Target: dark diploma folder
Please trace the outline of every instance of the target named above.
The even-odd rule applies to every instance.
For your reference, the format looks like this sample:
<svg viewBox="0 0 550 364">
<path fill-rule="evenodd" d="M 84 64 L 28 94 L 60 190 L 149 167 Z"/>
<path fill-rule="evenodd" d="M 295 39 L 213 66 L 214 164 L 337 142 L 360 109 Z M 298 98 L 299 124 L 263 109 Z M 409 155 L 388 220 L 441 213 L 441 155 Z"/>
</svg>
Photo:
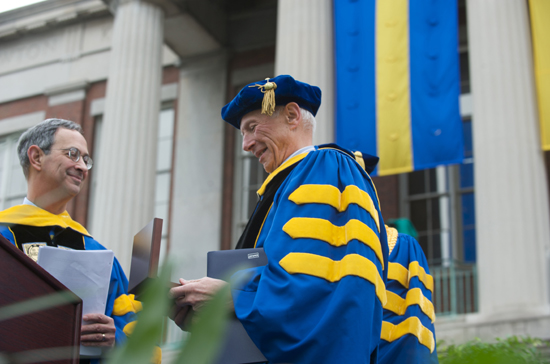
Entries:
<svg viewBox="0 0 550 364">
<path fill-rule="evenodd" d="M 229 322 L 220 354 L 216 364 L 240 364 L 263 363 L 268 361 L 250 338 L 243 326 L 237 318 L 233 317 Z M 231 274 L 237 269 L 241 269 L 262 266 L 267 264 L 267 258 L 262 247 L 254 249 L 247 249 L 216 251 L 208 252 L 207 257 L 207 276 L 213 278 L 228 280 Z"/>
</svg>

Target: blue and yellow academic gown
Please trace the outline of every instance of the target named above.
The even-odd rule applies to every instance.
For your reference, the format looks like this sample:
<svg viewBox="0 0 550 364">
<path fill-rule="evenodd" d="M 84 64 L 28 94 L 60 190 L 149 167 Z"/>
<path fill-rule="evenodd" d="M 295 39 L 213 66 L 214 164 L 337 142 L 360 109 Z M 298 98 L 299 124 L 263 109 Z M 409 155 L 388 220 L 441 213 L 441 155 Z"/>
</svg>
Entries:
<svg viewBox="0 0 550 364">
<path fill-rule="evenodd" d="M 381 340 L 379 350 L 379 363 L 383 364 L 398 363 L 415 364 L 438 363 L 434 328 L 435 314 L 432 298 L 433 290 L 433 279 L 430 274 L 426 258 L 418 242 L 411 236 L 404 234 L 398 234 L 397 229 L 387 228 L 387 233 L 390 250 L 387 289 L 387 302 L 384 308 L 384 320 L 382 326 Z"/>
<path fill-rule="evenodd" d="M 383 313 L 382 307 L 386 300 L 385 285 L 388 250 L 385 230 L 374 185 L 366 172 L 350 152 L 332 145 L 328 148 L 301 154 L 291 158 L 270 174 L 258 192 L 261 199 L 238 244 L 238 248 L 263 247 L 269 260 L 267 266 L 240 271 L 233 276 L 232 284 L 235 312 L 252 339 L 271 363 L 376 363 Z"/>
<path fill-rule="evenodd" d="M 30 257 L 36 261 L 39 246 L 51 246 L 69 249 L 84 250 L 103 250 L 107 249 L 93 239 L 84 227 L 73 220 L 66 211 L 58 215 L 54 215 L 43 209 L 30 205 L 18 205 L 0 212 L 0 234 Z M 116 343 L 120 344 L 126 340 L 126 335 L 132 332 L 137 313 L 141 308 L 141 303 L 134 300 L 134 295 L 128 295 L 128 281 L 118 261 L 115 256 L 113 263 L 108 297 L 105 311 L 105 315 L 113 317 L 116 328 Z"/>
</svg>

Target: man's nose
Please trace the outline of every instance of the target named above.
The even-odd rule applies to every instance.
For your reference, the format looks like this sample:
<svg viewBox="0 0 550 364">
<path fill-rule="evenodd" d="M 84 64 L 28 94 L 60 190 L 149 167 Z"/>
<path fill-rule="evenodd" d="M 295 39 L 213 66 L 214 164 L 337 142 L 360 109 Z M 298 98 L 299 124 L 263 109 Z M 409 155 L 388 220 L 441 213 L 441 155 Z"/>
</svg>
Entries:
<svg viewBox="0 0 550 364">
<path fill-rule="evenodd" d="M 86 162 L 84 162 L 83 158 L 79 158 L 78 162 L 76 164 L 75 168 L 82 171 L 83 172 L 87 173 L 88 171 L 87 165 Z"/>
<path fill-rule="evenodd" d="M 242 149 L 245 151 L 251 151 L 255 143 L 254 139 L 249 135 L 244 135 L 243 138 Z"/>
</svg>

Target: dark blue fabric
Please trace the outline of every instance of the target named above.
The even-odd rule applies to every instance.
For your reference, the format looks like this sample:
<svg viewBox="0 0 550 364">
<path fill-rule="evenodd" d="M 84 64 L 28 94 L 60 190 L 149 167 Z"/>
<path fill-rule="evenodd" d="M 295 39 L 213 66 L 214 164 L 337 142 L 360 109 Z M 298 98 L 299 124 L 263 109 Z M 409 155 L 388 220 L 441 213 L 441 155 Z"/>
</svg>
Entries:
<svg viewBox="0 0 550 364">
<path fill-rule="evenodd" d="M 460 81 L 458 43 L 458 9 L 457 0 L 440 1 L 428 0 L 409 0 L 409 34 L 411 120 L 414 166 L 415 170 L 431 168 L 439 165 L 460 163 L 463 159 L 463 146 L 462 123 L 459 109 Z"/>
<path fill-rule="evenodd" d="M 336 82 L 336 116 L 335 135 L 337 143 L 349 149 L 364 151 L 372 155 L 377 155 L 376 103 L 375 48 L 375 1 L 334 1 L 335 44 Z"/>
<path fill-rule="evenodd" d="M 280 261 L 290 253 L 299 252 L 322 256 L 338 261 L 350 254 L 358 254 L 373 262 L 381 278 L 385 281 L 387 273 L 371 248 L 357 240 L 350 241 L 347 245 L 336 247 L 320 240 L 305 238 L 293 239 L 283 231 L 283 226 L 294 217 L 307 217 L 327 220 L 337 226 L 343 226 L 352 219 L 357 219 L 371 228 L 379 238 L 382 249 L 384 264 L 386 268 L 388 251 L 386 234 L 373 184 L 366 172 L 351 158 L 343 152 L 332 149 L 322 149 L 310 153 L 294 168 L 276 193 L 273 204 L 258 238 L 257 247 L 263 247 L 269 260 L 268 266 L 251 269 L 252 277 L 232 287 L 235 312 L 252 339 L 271 363 L 292 363 L 296 364 L 325 363 L 370 363 L 372 358 L 376 358 L 380 336 L 382 316 L 382 305 L 375 292 L 375 287 L 369 280 L 351 274 L 335 282 L 307 274 L 290 274 L 280 265 Z M 302 185 L 310 184 L 332 185 L 341 191 L 353 184 L 370 195 L 379 214 L 382 231 L 379 233 L 373 218 L 367 211 L 355 204 L 350 204 L 346 211 L 340 212 L 330 205 L 311 203 L 299 205 L 289 200 L 289 195 Z M 239 272 L 232 278 L 237 282 L 244 272 Z"/>
<path fill-rule="evenodd" d="M 291 102 L 296 102 L 300 107 L 309 111 L 315 116 L 321 103 L 321 91 L 319 87 L 313 86 L 296 80 L 292 77 L 288 75 L 281 75 L 269 80 L 269 82 L 273 82 L 278 86 L 275 90 L 275 99 L 276 105 L 285 105 Z M 244 115 L 255 110 L 261 109 L 261 106 L 264 94 L 256 85 L 265 85 L 268 81 L 262 80 L 248 85 L 243 88 L 232 101 L 223 107 L 221 113 L 223 120 L 240 130 L 240 121 Z"/>
<path fill-rule="evenodd" d="M 377 163 L 379 162 L 379 158 L 376 156 L 370 155 L 366 153 L 359 151 L 362 155 L 363 160 L 365 165 L 365 170 L 369 175 L 373 172 L 376 167 Z M 342 151 L 346 153 L 355 159 L 354 152 L 347 149 L 343 148 L 336 144 L 332 143 L 320 145 L 319 144 L 318 149 L 329 148 L 334 148 Z"/>
</svg>

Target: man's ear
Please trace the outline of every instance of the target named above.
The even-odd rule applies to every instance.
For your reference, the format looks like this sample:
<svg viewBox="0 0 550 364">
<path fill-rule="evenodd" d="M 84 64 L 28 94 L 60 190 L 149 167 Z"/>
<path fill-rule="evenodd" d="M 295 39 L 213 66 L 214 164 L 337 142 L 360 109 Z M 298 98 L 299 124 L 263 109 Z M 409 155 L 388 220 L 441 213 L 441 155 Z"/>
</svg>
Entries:
<svg viewBox="0 0 550 364">
<path fill-rule="evenodd" d="M 27 151 L 27 154 L 30 162 L 30 166 L 39 171 L 42 169 L 43 163 L 43 159 L 45 155 L 41 148 L 35 145 L 31 145 Z"/>
<path fill-rule="evenodd" d="M 301 122 L 301 113 L 300 108 L 298 104 L 294 102 L 290 102 L 285 106 L 285 110 L 284 111 L 291 130 L 292 130 L 296 129 Z"/>
</svg>

